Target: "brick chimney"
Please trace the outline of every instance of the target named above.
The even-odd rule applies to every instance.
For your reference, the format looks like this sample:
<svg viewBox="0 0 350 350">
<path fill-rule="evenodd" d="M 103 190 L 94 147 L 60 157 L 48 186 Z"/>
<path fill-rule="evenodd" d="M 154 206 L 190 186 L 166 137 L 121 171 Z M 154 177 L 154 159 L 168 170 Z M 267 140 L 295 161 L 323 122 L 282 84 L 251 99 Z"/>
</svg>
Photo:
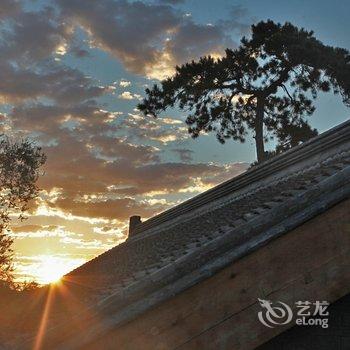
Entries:
<svg viewBox="0 0 350 350">
<path fill-rule="evenodd" d="M 132 237 L 134 235 L 134 231 L 137 226 L 142 222 L 141 220 L 141 216 L 138 216 L 134 215 L 136 216 L 131 216 L 129 220 L 129 233 L 128 237 Z"/>
</svg>

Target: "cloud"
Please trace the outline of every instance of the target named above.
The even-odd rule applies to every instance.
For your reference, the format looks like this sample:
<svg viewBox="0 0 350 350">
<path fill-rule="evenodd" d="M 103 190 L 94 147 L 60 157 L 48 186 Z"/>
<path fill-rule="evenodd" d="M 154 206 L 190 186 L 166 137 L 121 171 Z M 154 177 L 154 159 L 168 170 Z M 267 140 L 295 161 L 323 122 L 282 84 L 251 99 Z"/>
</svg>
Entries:
<svg viewBox="0 0 350 350">
<path fill-rule="evenodd" d="M 58 155 L 62 153 L 73 154 L 77 151 L 75 159 L 95 164 L 95 158 L 97 162 L 108 162 L 114 160 L 122 160 L 127 161 L 131 164 L 144 164 L 160 161 L 160 150 L 153 146 L 139 144 L 131 142 L 131 137 L 113 135 L 110 133 L 121 129 L 109 121 L 114 121 L 115 113 L 102 110 L 93 103 L 88 102 L 73 106 L 62 107 L 55 105 L 50 106 L 41 104 L 27 105 L 20 105 L 14 108 L 10 115 L 14 128 L 29 133 L 33 132 L 37 133 L 37 138 L 47 145 L 45 149 L 49 156 L 48 163 L 52 158 L 57 163 L 64 162 L 64 159 Z"/>
<path fill-rule="evenodd" d="M 53 200 L 45 199 L 49 206 L 77 216 L 84 216 L 123 220 L 136 211 L 140 212 L 143 216 L 149 216 L 165 208 L 166 206 L 159 207 L 150 206 L 148 202 L 142 203 L 134 196 L 152 196 L 156 193 L 166 195 L 184 192 L 189 188 L 197 188 L 199 178 L 205 186 L 201 189 L 209 187 L 241 172 L 246 168 L 246 164 L 239 164 L 230 166 L 213 164 L 196 164 L 160 162 L 159 149 L 149 146 L 129 143 L 125 138 L 109 138 L 96 135 L 87 142 L 84 137 L 81 141 L 67 130 L 61 131 L 58 142 L 50 146 L 45 146 L 44 150 L 48 158 L 45 168 L 46 175 L 40 179 L 39 186 L 49 193 L 56 190 Z M 57 188 L 61 189 L 58 193 Z"/>
<path fill-rule="evenodd" d="M 38 69 L 19 68 L 8 62 L 0 62 L 1 77 L 0 82 L 0 101 L 7 103 L 16 103 L 31 99 L 37 99 L 40 97 L 46 97 L 58 103 L 71 105 L 82 101 L 100 96 L 108 92 L 108 88 L 99 86 L 93 85 L 91 79 L 87 77 L 77 69 L 62 66 L 58 67 L 45 67 Z"/>
<path fill-rule="evenodd" d="M 52 231 L 58 228 L 57 226 L 53 225 L 42 226 L 40 225 L 23 225 L 19 226 L 15 226 L 11 228 L 11 231 L 15 233 L 24 232 L 36 232 L 40 231 L 44 229 L 48 231 Z"/>
<path fill-rule="evenodd" d="M 104 226 L 100 227 L 94 227 L 94 232 L 98 233 L 99 234 L 104 235 L 117 236 L 121 238 L 124 236 L 122 232 L 119 228 L 111 226 Z"/>
<path fill-rule="evenodd" d="M 131 85 L 131 82 L 130 81 L 122 80 L 119 82 L 119 86 L 123 87 L 127 87 Z"/>
<path fill-rule="evenodd" d="M 158 155 L 156 150 L 151 147 L 134 145 L 122 142 L 115 150 L 109 145 L 112 149 L 113 155 L 120 155 L 113 160 L 98 158 L 85 143 L 67 134 L 65 137 L 62 136 L 59 144 L 43 148 L 49 158 L 45 169 L 47 176 L 41 178 L 40 184 L 48 191 L 55 187 L 62 188 L 69 193 L 99 193 L 108 192 L 108 187 L 113 186 L 117 189 L 111 192 L 118 194 L 145 194 L 152 191 L 175 192 L 191 183 L 191 178 L 218 174 L 223 168 L 217 165 L 172 163 L 158 163 Z M 99 145 L 101 140 L 96 140 L 96 145 Z M 121 151 L 117 152 L 119 146 Z"/>
<path fill-rule="evenodd" d="M 5 27 L 1 31 L 2 41 L 1 50 L 3 59 L 14 59 L 22 64 L 30 64 L 46 58 L 55 53 L 65 53 L 65 48 L 72 39 L 73 32 L 71 27 L 62 23 L 61 19 L 57 17 L 53 8 L 49 7 L 45 8 L 35 12 L 17 11 L 8 19 Z"/>
<path fill-rule="evenodd" d="M 40 181 L 45 189 L 61 188 L 63 197 L 50 204 L 67 211 L 69 207 L 76 213 L 101 216 L 103 210 L 113 201 L 121 203 L 119 198 L 106 199 L 95 203 L 85 203 L 80 209 L 81 200 L 76 199 L 83 194 L 139 195 L 153 193 L 173 193 L 193 186 L 199 178 L 210 179 L 223 169 L 220 165 L 186 164 L 191 158 L 191 150 L 175 149 L 182 163 L 161 163 L 160 152 L 156 147 L 139 143 L 151 140 L 165 145 L 171 142 L 180 141 L 188 137 L 187 128 L 181 125 L 182 121 L 171 118 L 162 118 L 158 120 L 151 120 L 130 114 L 122 119 L 118 115 L 100 108 L 95 99 L 110 91 L 108 87 L 95 85 L 91 79 L 78 70 L 62 65 L 55 66 L 51 63 L 42 64 L 35 69 L 2 61 L 3 78 L 0 82 L 0 95 L 4 101 L 17 104 L 10 114 L 14 129 L 37 133 L 38 137 L 45 145 L 48 161 L 46 168 L 47 176 Z M 168 5 L 105 1 L 98 4 L 91 2 L 82 4 L 79 0 L 58 0 L 64 13 L 73 23 L 81 25 L 89 31 L 94 45 L 118 55 L 135 55 L 131 61 L 140 60 L 142 70 L 162 52 L 179 51 L 170 55 L 177 60 L 185 59 L 191 51 L 204 52 L 227 38 L 219 26 L 198 25 L 180 15 Z M 53 34 L 39 39 L 39 52 L 35 53 L 30 47 L 25 48 L 22 38 L 25 34 L 19 26 L 13 26 L 11 34 L 14 41 L 11 49 L 23 47 L 28 62 L 43 59 L 47 53 L 54 52 L 72 38 L 71 24 L 66 28 L 61 27 L 55 13 L 47 8 L 48 24 L 44 20 L 35 26 L 33 12 L 16 16 L 23 21 L 24 26 L 35 33 L 39 28 Z M 129 99 L 139 99 L 139 95 L 124 91 L 119 97 Z M 174 39 L 164 41 L 164 46 L 159 48 L 157 38 L 163 40 L 164 32 Z M 32 102 L 44 97 L 50 99 L 53 103 Z M 130 82 L 122 79 L 119 84 L 125 88 Z M 184 32 L 191 29 L 194 33 L 188 38 Z M 117 136 L 115 132 L 122 132 L 125 136 Z M 142 12 L 142 20 L 135 21 Z M 131 207 L 136 208 L 139 203 L 135 202 Z M 135 35 L 136 43 L 130 40 Z M 180 49 L 181 42 L 185 46 Z"/>
<path fill-rule="evenodd" d="M 27 225 L 15 226 L 11 228 L 12 233 L 11 235 L 17 239 L 33 238 L 48 237 L 67 237 L 75 234 L 68 231 L 62 226 L 52 225 L 43 225 L 29 224 Z"/>
<path fill-rule="evenodd" d="M 98 2 L 88 2 L 81 0 L 56 0 L 62 11 L 62 16 L 70 21 L 70 26 L 78 26 L 83 28 L 89 36 L 92 45 L 110 53 L 122 62 L 126 68 L 135 73 L 144 74 L 153 78 L 161 78 L 172 73 L 174 66 L 206 54 L 219 54 L 228 46 L 236 45 L 221 23 L 208 25 L 195 23 L 191 17 L 185 16 L 170 5 L 180 1 L 171 1 L 152 3 L 135 2 L 106 0 Z M 241 31 L 243 27 L 242 23 L 233 13 L 234 21 L 225 21 L 231 32 L 237 29 Z M 239 15 L 243 15 L 241 9 L 237 8 Z"/>
<path fill-rule="evenodd" d="M 21 10 L 21 6 L 19 1 L 17 0 L 3 0 L 1 1 L 0 12 L 0 20 L 9 18 L 10 17 L 17 13 Z"/>
<path fill-rule="evenodd" d="M 138 114 L 129 113 L 128 116 L 121 118 L 117 126 L 121 130 L 125 133 L 128 132 L 128 134 L 131 139 L 142 140 L 152 140 L 164 145 L 172 142 L 185 140 L 190 137 L 188 133 L 187 128 L 184 123 L 180 120 L 172 118 L 162 118 L 156 119 L 142 116 Z"/>
<path fill-rule="evenodd" d="M 47 105 L 39 103 L 29 104 L 20 104 L 14 107 L 9 115 L 12 121 L 14 128 L 30 132 L 37 132 L 41 133 L 41 138 L 45 143 L 49 140 L 62 138 L 66 142 L 66 138 L 75 134 L 78 138 L 84 136 L 85 138 L 97 133 L 104 133 L 113 129 L 109 122 L 115 118 L 115 113 L 103 110 L 93 101 L 90 100 L 82 103 L 69 106 Z"/>
<path fill-rule="evenodd" d="M 172 149 L 172 152 L 176 153 L 179 157 L 181 161 L 187 163 L 192 161 L 192 154 L 195 153 L 191 150 L 187 149 Z"/>
<path fill-rule="evenodd" d="M 97 239 L 89 240 L 85 240 L 81 238 L 69 237 L 65 237 L 60 241 L 64 244 L 69 244 L 85 249 L 90 249 L 94 250 L 101 249 L 105 251 L 111 249 L 114 245 L 115 247 L 115 242 L 113 241 L 107 243 Z"/>
<path fill-rule="evenodd" d="M 125 91 L 118 96 L 120 99 L 129 100 L 140 100 L 138 101 L 142 100 L 142 96 L 138 94 L 134 94 L 128 91 Z"/>
<path fill-rule="evenodd" d="M 139 1 L 135 2 L 106 0 L 99 2 L 89 2 L 78 0 L 56 0 L 57 4 L 61 7 L 64 18 L 70 19 L 72 24 L 78 25 L 85 29 L 90 36 L 91 40 L 91 44 L 111 53 L 119 59 L 130 69 L 136 72 L 141 72 L 146 62 L 152 62 L 156 61 L 157 41 L 168 31 L 176 27 L 179 21 L 178 17 L 170 6 L 166 5 L 145 4 Z"/>
<path fill-rule="evenodd" d="M 219 25 L 200 24 L 194 23 L 191 19 L 183 22 L 181 26 L 179 26 L 172 37 L 165 43 L 165 51 L 172 59 L 174 65 L 178 63 L 183 63 L 195 58 L 208 54 L 220 55 L 227 47 L 231 47 L 236 45 L 233 41 L 230 36 L 226 34 L 223 26 Z"/>
<path fill-rule="evenodd" d="M 114 159 L 122 159 L 127 160 L 131 163 L 136 164 L 146 164 L 152 162 L 160 162 L 159 149 L 152 146 L 133 144 L 129 142 L 124 138 L 114 137 L 100 136 L 96 136 L 91 139 L 92 148 L 93 147 L 98 150 L 102 156 Z"/>
<path fill-rule="evenodd" d="M 149 205 L 142 204 L 130 198 L 123 198 L 119 199 L 85 203 L 80 201 L 75 201 L 70 197 L 59 199 L 55 206 L 64 211 L 68 211 L 74 215 L 84 217 L 96 217 L 108 219 L 112 219 L 125 220 L 136 213 L 146 217 L 152 216 L 155 212 L 160 211 L 164 208 L 164 206 L 153 208 Z"/>
<path fill-rule="evenodd" d="M 198 23 L 190 16 L 184 15 L 176 5 L 183 2 L 174 0 L 147 2 L 119 0 L 86 1 L 82 0 L 52 0 L 53 7 L 38 1 L 34 6 L 26 2 L 3 0 L 0 6 L 0 70 L 1 74 L 0 85 L 0 129 L 17 136 L 29 136 L 42 146 L 48 158 L 44 168 L 45 175 L 39 179 L 39 187 L 43 189 L 38 199 L 30 204 L 30 219 L 25 223 L 16 223 L 11 233 L 16 237 L 16 248 L 31 254 L 39 254 L 51 247 L 53 252 L 64 251 L 71 255 L 78 253 L 89 258 L 118 243 L 125 238 L 128 217 L 137 214 L 147 218 L 168 208 L 191 196 L 243 171 L 246 164 L 233 164 L 195 163 L 192 158 L 194 152 L 180 144 L 189 137 L 185 124 L 178 118 L 167 116 L 157 119 L 144 118 L 136 112 L 127 109 L 130 104 L 136 104 L 141 97 L 137 91 L 146 81 L 124 73 L 127 79 L 116 76 L 114 83 L 106 77 L 100 81 L 91 77 L 90 63 L 100 63 L 96 50 L 102 50 L 110 54 L 108 60 L 118 59 L 130 72 L 158 78 L 173 72 L 174 65 L 205 54 L 218 54 L 226 45 L 234 45 L 229 31 L 241 30 L 241 15 L 231 15 L 231 21 L 211 24 Z M 176 162 L 169 162 L 169 151 L 177 155 Z M 80 58 L 86 59 L 86 65 L 80 65 Z M 32 268 L 37 263 L 31 260 Z"/>
<path fill-rule="evenodd" d="M 105 166 L 105 171 L 98 169 L 99 177 L 88 175 L 84 172 L 77 173 L 75 179 L 81 181 L 79 186 L 74 186 L 74 181 L 69 181 L 73 186 L 66 186 L 66 191 L 54 203 L 49 205 L 76 216 L 110 219 L 116 219 L 120 221 L 127 220 L 129 216 L 137 214 L 145 217 L 149 217 L 167 208 L 169 204 L 165 201 L 148 202 L 138 200 L 129 196 L 141 195 L 150 196 L 154 193 L 167 195 L 175 193 L 199 192 L 211 187 L 220 180 L 241 172 L 246 168 L 246 164 L 238 164 L 226 168 L 218 165 L 173 163 L 164 163 L 133 167 L 126 163 L 112 163 Z M 104 188 L 100 188 L 99 192 L 94 192 L 93 181 L 104 184 Z M 77 193 L 90 193 L 90 197 L 86 199 L 77 197 Z M 59 183 L 56 176 L 55 184 Z M 109 192 L 111 199 L 107 199 Z M 65 171 L 63 176 L 67 176 Z"/>
<path fill-rule="evenodd" d="M 54 60 L 58 56 L 62 56 L 71 48 L 76 55 L 80 48 L 74 37 L 73 27 L 64 22 L 55 9 L 49 6 L 45 6 L 35 11 L 25 11 L 17 1 L 3 1 L 1 5 L 0 20 L 2 16 L 4 21 L 0 21 L 0 48 L 1 52 L 0 63 L 1 76 L 0 85 L 0 102 L 14 104 L 34 99 L 47 98 L 59 104 L 72 105 L 89 99 L 93 99 L 111 91 L 106 87 L 96 85 L 91 78 L 82 73 L 79 69 L 69 67 Z"/>
</svg>

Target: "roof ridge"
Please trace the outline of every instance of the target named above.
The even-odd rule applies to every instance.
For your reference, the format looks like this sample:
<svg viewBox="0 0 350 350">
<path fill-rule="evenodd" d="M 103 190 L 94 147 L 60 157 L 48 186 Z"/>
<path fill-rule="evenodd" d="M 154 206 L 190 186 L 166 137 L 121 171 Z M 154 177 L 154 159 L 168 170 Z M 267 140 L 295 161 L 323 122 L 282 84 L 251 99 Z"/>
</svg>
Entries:
<svg viewBox="0 0 350 350">
<path fill-rule="evenodd" d="M 134 228 L 133 233 L 136 235 L 129 239 L 139 239 L 138 235 L 167 221 L 183 214 L 187 212 L 201 207 L 213 201 L 221 198 L 232 192 L 242 188 L 254 181 L 255 182 L 294 164 L 318 154 L 322 150 L 332 148 L 340 144 L 350 140 L 350 119 L 317 136 L 297 146 L 258 165 L 253 168 L 206 191 L 182 203 L 148 219 Z"/>
<path fill-rule="evenodd" d="M 274 188 L 278 191 L 282 191 L 280 195 L 284 196 L 282 185 L 291 181 L 295 184 L 299 182 L 298 178 L 303 177 L 310 177 L 310 173 L 316 173 L 322 178 L 329 175 L 328 173 L 324 174 L 322 169 L 332 167 L 330 164 L 339 162 L 344 163 L 343 158 L 350 158 L 350 150 L 346 150 L 331 156 L 327 157 L 321 161 L 310 164 L 294 172 L 281 177 L 276 178 L 253 189 L 250 189 L 236 196 L 230 198 L 216 206 L 196 214 L 195 217 L 201 217 L 224 207 L 235 205 L 235 204 L 250 197 L 255 196 L 259 193 L 270 188 Z M 130 250 L 139 252 L 140 247 L 145 247 L 145 245 L 154 244 L 154 236 L 158 236 L 159 230 L 145 234 L 144 236 L 143 233 L 141 239 L 131 239 L 115 247 L 85 264 L 70 272 L 68 275 L 78 274 L 91 268 L 91 265 L 95 263 L 103 263 L 104 256 L 108 257 L 112 254 L 120 254 L 121 251 Z M 192 216 L 184 220 L 182 220 L 171 224 L 171 230 L 194 219 L 194 217 Z M 161 232 L 169 230 L 169 225 L 162 225 L 160 229 Z M 319 180 L 315 181 L 315 175 L 311 175 L 314 180 L 313 184 L 323 180 Z M 248 214 L 255 210 L 244 210 Z M 273 201 L 272 196 L 269 201 Z M 165 240 L 169 239 L 162 236 Z M 288 196 L 288 192 L 284 195 Z M 161 265 L 158 261 L 157 265 Z"/>
</svg>

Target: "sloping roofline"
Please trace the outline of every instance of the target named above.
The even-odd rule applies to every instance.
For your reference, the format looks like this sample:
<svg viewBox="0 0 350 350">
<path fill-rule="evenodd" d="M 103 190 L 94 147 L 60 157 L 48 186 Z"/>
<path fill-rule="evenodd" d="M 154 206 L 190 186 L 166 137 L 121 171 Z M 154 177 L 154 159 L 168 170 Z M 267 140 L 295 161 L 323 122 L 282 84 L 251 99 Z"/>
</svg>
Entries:
<svg viewBox="0 0 350 350">
<path fill-rule="evenodd" d="M 350 140 L 350 119 L 313 138 L 293 148 L 262 163 L 257 165 L 243 173 L 212 188 L 198 195 L 143 222 L 133 229 L 133 234 L 136 235 L 144 232 L 188 212 L 199 208 L 207 204 L 224 197 L 227 195 L 263 178 L 266 177 L 320 153 L 320 152 L 334 147 L 344 142 Z"/>
<path fill-rule="evenodd" d="M 350 163 L 348 159 L 344 165 L 318 183 L 311 185 L 300 194 L 290 197 L 285 203 L 281 203 L 267 215 L 259 215 L 237 227 L 225 232 L 221 236 L 149 275 L 136 281 L 100 300 L 97 305 L 92 305 L 87 315 L 77 315 L 81 323 L 84 319 L 87 328 L 84 334 L 71 334 L 69 326 L 62 324 L 48 330 L 46 344 L 53 349 L 76 349 L 108 331 L 128 322 L 149 309 L 211 276 L 234 261 L 248 254 L 305 222 L 343 200 L 350 197 Z M 150 219 L 140 225 L 139 234 L 125 243 L 131 250 L 134 241 L 149 237 L 148 233 L 156 234 L 153 229 L 164 224 L 191 211 L 195 211 L 211 202 L 229 196 L 235 196 L 236 191 L 256 183 L 264 182 L 267 177 L 270 184 L 274 183 L 275 175 L 279 178 L 295 173 L 332 159 L 336 162 L 338 154 L 345 154 L 348 158 L 350 150 L 350 120 L 250 170 L 243 174 Z M 91 262 L 89 262 L 68 275 L 72 276 L 82 270 L 86 270 Z M 115 253 L 113 249 L 94 259 L 94 261 L 101 259 L 103 255 Z M 105 319 L 97 318 L 100 313 Z M 97 317 L 91 315 L 91 310 Z M 29 342 L 18 347 L 26 346 Z"/>
</svg>

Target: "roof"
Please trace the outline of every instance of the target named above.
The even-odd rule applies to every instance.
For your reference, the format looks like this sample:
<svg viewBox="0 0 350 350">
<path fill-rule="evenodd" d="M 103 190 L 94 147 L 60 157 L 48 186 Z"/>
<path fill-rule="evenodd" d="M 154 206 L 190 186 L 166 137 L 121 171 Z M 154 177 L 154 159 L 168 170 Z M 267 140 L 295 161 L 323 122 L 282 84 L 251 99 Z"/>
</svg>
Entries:
<svg viewBox="0 0 350 350">
<path fill-rule="evenodd" d="M 76 315 L 81 319 L 85 318 L 88 329 L 83 336 L 70 333 L 69 327 L 57 324 L 49 333 L 52 343 L 57 346 L 58 332 L 66 340 L 57 347 L 66 349 L 75 348 L 113 328 L 126 322 L 159 303 L 211 276 L 229 264 L 274 239 L 284 234 L 339 202 L 350 197 L 350 120 L 309 141 L 257 166 L 234 178 L 138 225 L 135 230 L 137 234 L 126 241 L 69 273 L 65 277 L 65 283 L 82 285 L 88 291 L 84 297 L 90 308 L 88 314 Z M 103 321 L 94 322 L 95 315 L 103 315 Z"/>
</svg>

